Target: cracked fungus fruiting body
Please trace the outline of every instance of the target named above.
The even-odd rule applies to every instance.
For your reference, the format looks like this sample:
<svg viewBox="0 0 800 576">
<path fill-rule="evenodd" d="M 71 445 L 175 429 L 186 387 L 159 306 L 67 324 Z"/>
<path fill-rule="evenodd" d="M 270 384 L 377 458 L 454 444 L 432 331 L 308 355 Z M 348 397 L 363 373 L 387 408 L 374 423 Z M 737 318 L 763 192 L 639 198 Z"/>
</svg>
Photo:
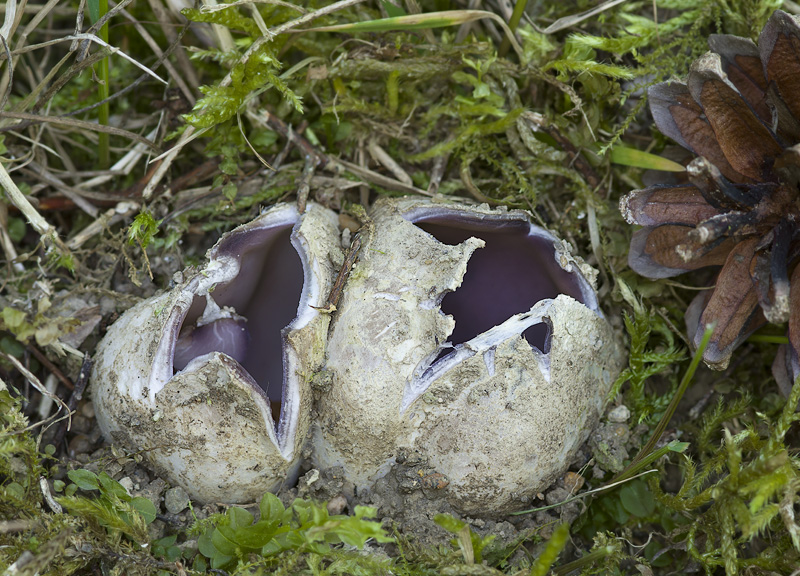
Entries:
<svg viewBox="0 0 800 576">
<path fill-rule="evenodd" d="M 562 474 L 596 422 L 609 389 L 620 370 L 622 353 L 608 324 L 600 312 L 590 281 L 591 269 L 569 255 L 565 245 L 544 230 L 531 225 L 525 213 L 407 200 L 379 202 L 373 211 L 373 230 L 351 275 L 329 335 L 326 368 L 333 380 L 319 400 L 313 428 L 315 464 L 322 468 L 341 466 L 355 490 L 366 490 L 398 463 L 400 454 L 412 454 L 425 461 L 427 469 L 448 478 L 435 492 L 461 511 L 476 515 L 499 514 L 518 509 Z"/>
<path fill-rule="evenodd" d="M 596 422 L 622 361 L 621 349 L 598 307 L 590 268 L 569 254 L 568 247 L 544 230 L 531 225 L 527 213 L 409 199 L 378 201 L 362 234 L 360 252 L 334 314 L 321 313 L 343 257 L 334 213 L 313 203 L 302 216 L 292 206 L 280 205 L 224 236 L 209 252 L 209 263 L 171 291 L 133 307 L 114 324 L 98 349 L 92 382 L 98 420 L 107 438 L 132 450 L 142 450 L 159 472 L 199 501 L 246 502 L 294 481 L 310 428 L 312 465 L 322 469 L 342 466 L 351 494 L 362 493 L 396 467 L 399 474 L 412 461 L 418 464 L 419 486 L 433 498 L 445 497 L 457 509 L 473 515 L 498 515 L 520 508 L 564 472 Z"/>
<path fill-rule="evenodd" d="M 293 206 L 280 205 L 224 236 L 209 252 L 209 264 L 169 292 L 139 304 L 124 314 L 111 328 L 98 349 L 92 383 L 98 423 L 107 439 L 133 450 L 142 450 L 153 466 L 172 483 L 182 485 L 192 497 L 202 502 L 249 503 L 293 480 L 300 462 L 299 453 L 307 434 L 312 401 L 310 387 L 303 375 L 321 369 L 329 318 L 311 306 L 321 306 L 328 294 L 338 252 L 336 215 L 314 204 L 301 217 Z"/>
</svg>

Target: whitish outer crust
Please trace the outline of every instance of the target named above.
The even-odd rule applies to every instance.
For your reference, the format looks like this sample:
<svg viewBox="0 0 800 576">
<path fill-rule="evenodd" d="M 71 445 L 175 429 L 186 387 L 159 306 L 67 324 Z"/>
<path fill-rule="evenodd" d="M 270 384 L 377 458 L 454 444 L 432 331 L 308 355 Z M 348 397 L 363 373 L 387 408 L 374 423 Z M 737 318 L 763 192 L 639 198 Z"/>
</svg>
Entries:
<svg viewBox="0 0 800 576">
<path fill-rule="evenodd" d="M 340 465 L 345 468 L 345 477 L 357 486 L 366 486 L 385 473 L 408 421 L 399 417 L 404 386 L 419 365 L 433 349 L 431 341 L 444 341 L 455 325 L 453 319 L 439 313 L 438 303 L 445 291 L 454 289 L 461 284 L 469 255 L 484 242 L 476 238 L 455 247 L 442 244 L 419 228 L 407 222 L 394 210 L 386 214 L 372 213 L 376 230 L 361 249 L 359 260 L 352 270 L 329 337 L 326 369 L 334 375 L 334 382 L 320 400 L 313 430 L 316 463 L 324 468 Z"/>
<path fill-rule="evenodd" d="M 191 497 L 201 502 L 243 503 L 257 500 L 266 491 L 276 489 L 294 474 L 309 425 L 312 398 L 308 381 L 323 362 L 329 315 L 319 314 L 304 319 L 304 328 L 287 332 L 290 387 L 287 403 L 291 421 L 283 423 L 288 437 L 278 445 L 268 402 L 262 393 L 253 391 L 254 382 L 239 365 L 224 354 L 212 353 L 196 359 L 172 378 L 172 365 L 152 362 L 175 337 L 168 328 L 183 317 L 195 295 L 205 296 L 217 284 L 235 276 L 238 270 L 233 261 L 220 257 L 168 293 L 135 305 L 114 323 L 97 349 L 92 377 L 92 395 L 99 425 L 107 440 L 133 450 L 143 450 L 155 470 L 173 484 L 183 486 Z M 312 306 L 323 306 L 335 273 L 333 261 L 340 259 L 336 215 L 311 203 L 293 235 L 305 253 L 304 270 L 312 270 L 317 286 L 305 290 Z M 245 226 L 252 228 L 260 222 L 286 221 L 294 207 L 279 205 Z"/>
<path fill-rule="evenodd" d="M 563 473 L 596 424 L 611 386 L 621 368 L 622 354 L 606 321 L 572 298 L 561 294 L 555 300 L 542 302 L 543 313 L 552 325 L 549 380 L 541 373 L 538 354 L 520 337 L 509 338 L 496 348 L 493 363 L 493 376 L 489 372 L 489 365 L 480 354 L 469 358 L 437 380 L 409 409 L 406 416 L 413 425 L 408 444 L 426 456 L 430 466 L 445 474 L 450 481 L 443 494 L 455 507 L 470 515 L 500 514 L 518 510 L 537 493 L 547 488 Z"/>
<path fill-rule="evenodd" d="M 454 321 L 438 311 L 442 296 L 460 286 L 470 255 L 484 243 L 473 238 L 457 246 L 444 245 L 400 216 L 415 204 L 404 201 L 379 203 L 373 213 L 375 231 L 352 272 L 329 336 L 327 368 L 334 380 L 317 404 L 318 416 L 312 429 L 317 467 L 343 466 L 344 476 L 362 491 L 390 470 L 399 449 L 419 451 L 437 471 L 446 475 L 451 483 L 440 492 L 460 511 L 485 516 L 517 510 L 564 472 L 597 420 L 608 392 L 621 367 L 623 354 L 603 316 L 565 295 L 538 303 L 530 312 L 512 318 L 544 317 L 553 325 L 549 361 L 517 334 L 499 344 L 492 354 L 476 353 L 439 377 L 403 411 L 403 399 L 417 368 L 451 334 Z M 498 216 L 498 212 L 481 206 L 474 211 Z"/>
</svg>

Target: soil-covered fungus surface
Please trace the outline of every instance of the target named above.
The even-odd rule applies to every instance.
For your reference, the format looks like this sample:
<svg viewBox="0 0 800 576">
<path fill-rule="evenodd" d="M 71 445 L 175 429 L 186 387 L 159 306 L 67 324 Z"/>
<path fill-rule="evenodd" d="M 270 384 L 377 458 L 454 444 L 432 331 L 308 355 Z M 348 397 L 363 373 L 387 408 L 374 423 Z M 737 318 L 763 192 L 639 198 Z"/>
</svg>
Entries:
<svg viewBox="0 0 800 576">
<path fill-rule="evenodd" d="M 798 413 L 800 402 L 800 155 L 800 10 L 791 1 L 543 1 L 391 0 L 190 2 L 150 0 L 4 3 L 0 42 L 0 575 L 278 574 L 297 575 L 793 574 L 800 568 Z"/>
</svg>

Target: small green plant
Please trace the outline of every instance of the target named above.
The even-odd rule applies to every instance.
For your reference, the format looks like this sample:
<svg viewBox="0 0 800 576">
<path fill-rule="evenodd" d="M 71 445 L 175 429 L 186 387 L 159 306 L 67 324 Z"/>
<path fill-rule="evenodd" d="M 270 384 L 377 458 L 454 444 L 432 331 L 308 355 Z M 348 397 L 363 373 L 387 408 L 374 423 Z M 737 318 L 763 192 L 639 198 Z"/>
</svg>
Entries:
<svg viewBox="0 0 800 576">
<path fill-rule="evenodd" d="M 457 536 L 452 542 L 457 545 L 463 556 L 465 564 L 482 564 L 484 551 L 495 539 L 494 535 L 482 537 L 474 532 L 466 522 L 457 519 L 447 514 L 439 514 L 433 519 L 437 524 L 449 532 Z"/>
<path fill-rule="evenodd" d="M 361 549 L 369 539 L 382 543 L 393 541 L 373 519 L 377 510 L 357 505 L 353 516 L 338 515 L 330 516 L 325 505 L 299 499 L 295 500 L 289 508 L 285 508 L 275 495 L 266 493 L 259 504 L 260 518 L 256 521 L 251 513 L 239 507 L 232 507 L 201 535 L 198 541 L 200 553 L 209 559 L 212 569 L 229 569 L 235 566 L 256 565 L 267 567 L 276 565 L 280 554 L 290 551 L 294 554 L 307 554 L 321 558 L 332 555 L 332 546 L 340 543 Z"/>
<path fill-rule="evenodd" d="M 722 436 L 719 449 L 701 460 L 701 467 L 685 455 L 683 462 L 684 482 L 676 494 L 665 494 L 656 478 L 649 479 L 649 487 L 656 500 L 682 516 L 693 518 L 676 533 L 684 536 L 689 555 L 709 572 L 723 567 L 727 574 L 735 575 L 754 565 L 780 573 L 789 572 L 800 563 L 800 531 L 793 517 L 800 487 L 797 457 L 786 447 L 785 438 L 790 427 L 800 419 L 800 413 L 796 409 L 800 400 L 800 380 L 797 380 L 781 412 L 775 415 L 757 414 L 754 421 L 735 434 L 726 426 L 722 427 Z M 749 550 L 747 544 L 762 536 L 761 550 Z M 749 420 L 746 403 L 739 403 L 742 412 L 732 417 Z M 717 421 L 718 410 L 708 416 Z"/>
<path fill-rule="evenodd" d="M 135 218 L 128 230 L 128 244 L 138 244 L 143 251 L 150 243 L 158 232 L 159 224 L 153 217 L 150 212 L 146 210 L 142 210 Z"/>
<path fill-rule="evenodd" d="M 96 474 L 86 469 L 78 469 L 67 472 L 72 483 L 65 487 L 65 495 L 56 501 L 73 514 L 82 517 L 89 525 L 98 529 L 105 529 L 113 539 L 123 535 L 140 544 L 150 543 L 146 526 L 156 518 L 156 508 L 149 499 L 142 497 L 132 497 L 121 484 L 103 472 Z M 76 495 L 78 488 L 95 495 L 91 497 Z"/>
<path fill-rule="evenodd" d="M 633 309 L 633 314 L 624 311 L 623 318 L 630 340 L 629 365 L 618 377 L 609 394 L 610 398 L 616 397 L 624 383 L 630 383 L 629 397 L 638 419 L 642 421 L 665 409 L 672 394 L 665 394 L 658 397 L 646 393 L 645 384 L 652 376 L 663 372 L 683 360 L 686 355 L 675 345 L 674 336 L 667 325 L 647 308 L 624 280 L 617 278 L 617 283 L 622 297 Z"/>
<path fill-rule="evenodd" d="M 29 425 L 21 410 L 21 397 L 12 395 L 4 383 L 0 379 L 0 517 L 12 517 L 17 514 L 34 514 L 40 500 L 40 494 L 37 479 L 44 471 L 34 438 L 28 434 L 20 433 Z"/>
</svg>

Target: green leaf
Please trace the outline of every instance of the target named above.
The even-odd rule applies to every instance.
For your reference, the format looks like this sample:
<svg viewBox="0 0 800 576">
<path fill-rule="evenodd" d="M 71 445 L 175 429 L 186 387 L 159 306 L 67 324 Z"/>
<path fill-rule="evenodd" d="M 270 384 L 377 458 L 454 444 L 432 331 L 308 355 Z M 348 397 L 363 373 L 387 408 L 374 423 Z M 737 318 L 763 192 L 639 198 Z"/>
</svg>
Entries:
<svg viewBox="0 0 800 576">
<path fill-rule="evenodd" d="M 9 235 L 14 242 L 18 243 L 22 241 L 27 231 L 27 227 L 24 220 L 22 218 L 10 217 L 8 219 L 8 231 Z"/>
<path fill-rule="evenodd" d="M 406 16 L 407 14 L 402 7 L 387 0 L 381 0 L 381 3 L 389 17 L 397 17 Z"/>
<path fill-rule="evenodd" d="M 218 551 L 214 545 L 211 537 L 208 532 L 199 536 L 198 541 L 198 551 L 203 555 L 209 558 L 213 558 L 215 554 L 218 554 Z M 210 531 L 213 532 L 213 529 Z"/>
<path fill-rule="evenodd" d="M 221 530 L 229 527 L 219 527 L 214 530 L 211 536 L 211 542 L 215 550 L 209 557 L 213 558 L 221 553 L 222 555 L 234 557 L 238 549 L 237 548 L 236 542 L 229 537 L 230 531 L 226 535 Z"/>
<path fill-rule="evenodd" d="M 356 506 L 355 516 L 335 516 L 337 526 L 335 526 L 335 534 L 345 544 L 361 549 L 369 539 L 373 539 L 378 542 L 390 542 L 394 540 L 386 535 L 380 523 L 373 520 L 377 514 L 376 509 L 371 507 Z"/>
<path fill-rule="evenodd" d="M 434 519 L 434 522 L 441 527 L 451 533 L 456 534 L 467 524 L 463 521 L 459 520 L 448 514 L 437 514 Z"/>
<path fill-rule="evenodd" d="M 675 172 L 685 172 L 685 166 L 663 157 L 652 154 L 632 148 L 617 145 L 611 151 L 611 161 L 617 164 L 634 167 L 655 170 Z"/>
<path fill-rule="evenodd" d="M 161 547 L 166 549 L 174 544 L 177 540 L 177 533 L 157 540 L 151 544 L 155 547 Z"/>
<path fill-rule="evenodd" d="M 119 500 L 125 502 L 131 501 L 131 497 L 123 486 L 118 482 L 112 478 L 105 472 L 101 472 L 98 476 L 101 488 L 101 492 L 105 495 Z"/>
<path fill-rule="evenodd" d="M 90 19 L 93 24 L 100 18 L 100 4 L 99 0 L 87 0 L 87 5 L 89 12 Z"/>
<path fill-rule="evenodd" d="M 637 480 L 624 485 L 620 490 L 620 501 L 627 512 L 636 517 L 643 518 L 653 513 L 655 509 L 655 501 L 652 495 L 643 481 Z"/>
<path fill-rule="evenodd" d="M 252 514 L 246 510 L 238 507 L 232 507 L 227 510 L 227 515 L 230 520 L 229 526 L 233 529 L 250 526 L 253 524 L 254 518 Z"/>
<path fill-rule="evenodd" d="M 196 555 L 192 563 L 192 569 L 197 572 L 202 573 L 206 573 L 208 569 L 207 563 L 203 557 L 203 553 Z"/>
<path fill-rule="evenodd" d="M 7 328 L 13 331 L 16 328 L 20 327 L 25 321 L 25 313 L 22 311 L 15 308 L 5 307 L 2 311 L 2 318 L 3 322 Z"/>
<path fill-rule="evenodd" d="M 271 493 L 266 493 L 262 498 L 259 507 L 262 521 L 276 522 L 277 523 L 283 520 L 285 509 L 282 503 L 278 497 Z"/>
<path fill-rule="evenodd" d="M 100 488 L 100 485 L 97 477 L 93 472 L 83 469 L 79 469 L 75 470 L 68 471 L 68 476 L 73 483 L 83 490 L 96 490 Z"/>
<path fill-rule="evenodd" d="M 148 498 L 142 497 L 134 497 L 130 502 L 131 506 L 142 516 L 146 524 L 152 523 L 156 517 L 157 511 L 153 503 Z"/>
</svg>

